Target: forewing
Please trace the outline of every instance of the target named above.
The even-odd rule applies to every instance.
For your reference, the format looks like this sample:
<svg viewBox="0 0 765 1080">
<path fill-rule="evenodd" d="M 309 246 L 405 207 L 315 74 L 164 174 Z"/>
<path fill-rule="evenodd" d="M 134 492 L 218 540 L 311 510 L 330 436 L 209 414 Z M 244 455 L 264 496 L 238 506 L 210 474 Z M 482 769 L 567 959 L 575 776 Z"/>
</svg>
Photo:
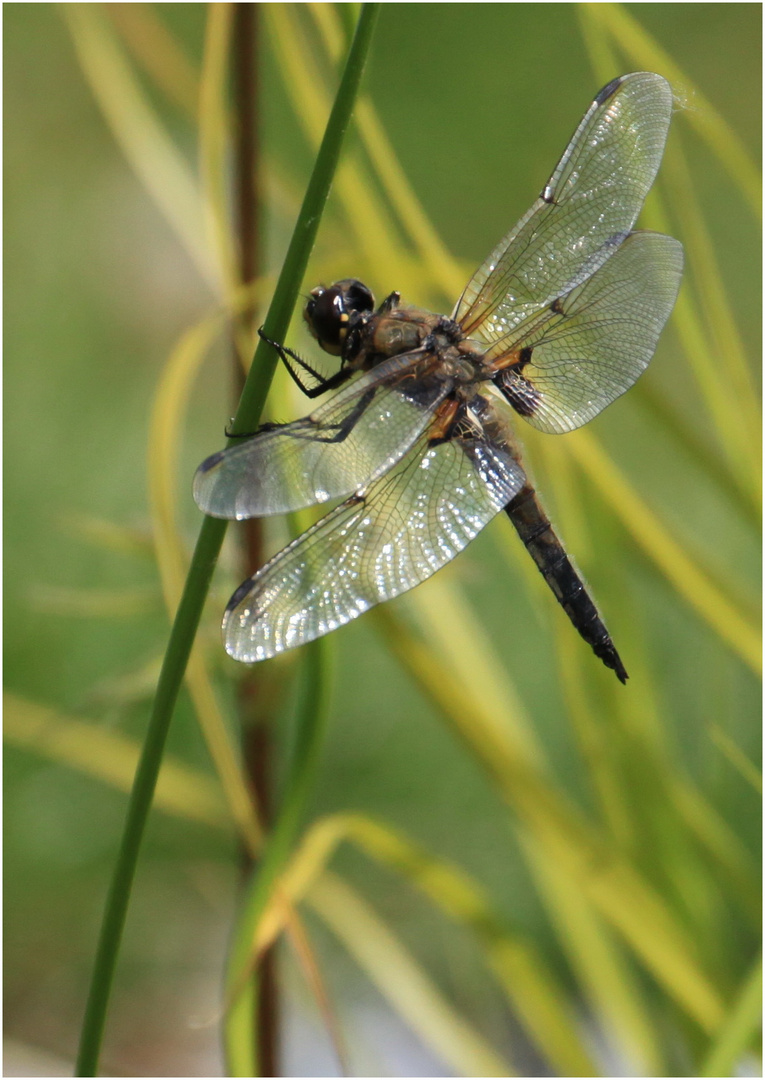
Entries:
<svg viewBox="0 0 765 1080">
<path fill-rule="evenodd" d="M 303 419 L 260 432 L 248 440 L 212 455 L 198 468 L 194 482 L 194 499 L 204 512 L 216 517 L 240 519 L 288 512 L 348 495 L 390 469 L 409 449 L 428 423 L 434 409 L 452 388 L 450 380 L 410 378 L 415 354 L 394 357 L 356 379 Z M 423 360 L 423 352 L 416 353 L 416 360 Z"/>
<path fill-rule="evenodd" d="M 431 447 L 425 435 L 411 454 L 390 473 L 337 507 L 268 563 L 259 573 L 242 585 L 232 597 L 223 620 L 225 649 L 237 660 L 253 663 L 317 638 L 357 617 L 372 606 L 394 597 L 421 583 L 457 555 L 524 485 L 524 473 L 506 449 L 480 439 L 456 439 Z"/>
<path fill-rule="evenodd" d="M 470 281 L 454 312 L 466 335 L 485 342 L 496 341 L 553 299 L 570 291 L 597 270 L 631 230 L 657 172 L 663 152 L 672 109 L 672 93 L 668 82 L 657 74 L 639 72 L 617 79 L 601 90 L 584 117 L 540 198 L 489 256 Z"/>
<path fill-rule="evenodd" d="M 499 359 L 499 354 L 510 345 L 517 363 L 500 371 L 495 381 L 513 406 L 533 426 L 545 432 L 567 432 L 586 423 L 633 384 L 648 365 L 662 329 L 675 303 L 683 269 L 683 249 L 679 242 L 662 234 L 638 231 L 630 235 L 612 257 L 592 277 L 521 328 L 517 334 L 488 352 L 487 359 Z"/>
</svg>

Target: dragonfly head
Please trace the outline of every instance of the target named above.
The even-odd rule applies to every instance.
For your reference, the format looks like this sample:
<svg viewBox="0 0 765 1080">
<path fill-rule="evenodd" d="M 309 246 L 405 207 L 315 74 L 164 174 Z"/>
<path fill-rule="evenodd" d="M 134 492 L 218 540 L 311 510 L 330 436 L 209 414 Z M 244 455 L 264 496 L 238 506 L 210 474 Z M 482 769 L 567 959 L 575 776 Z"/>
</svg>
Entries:
<svg viewBox="0 0 765 1080">
<path fill-rule="evenodd" d="M 324 350 L 333 355 L 341 355 L 354 315 L 363 315 L 372 312 L 374 308 L 374 297 L 370 290 L 362 283 L 355 279 L 343 279 L 329 287 L 319 286 L 312 290 L 304 309 L 304 317 L 312 334 Z"/>
</svg>

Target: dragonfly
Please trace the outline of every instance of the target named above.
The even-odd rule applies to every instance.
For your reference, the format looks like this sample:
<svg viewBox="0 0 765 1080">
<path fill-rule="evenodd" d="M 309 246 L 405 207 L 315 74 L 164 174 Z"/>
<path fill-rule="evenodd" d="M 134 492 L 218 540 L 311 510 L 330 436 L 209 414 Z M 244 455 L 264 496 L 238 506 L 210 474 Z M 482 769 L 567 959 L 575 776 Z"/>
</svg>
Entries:
<svg viewBox="0 0 765 1080">
<path fill-rule="evenodd" d="M 648 365 L 676 299 L 683 269 L 683 246 L 670 236 L 632 229 L 660 165 L 673 107 L 672 88 L 658 73 L 637 72 L 614 79 L 597 94 L 537 200 L 474 273 L 449 317 L 405 304 L 394 291 L 377 308 L 371 290 L 354 278 L 313 289 L 303 311 L 309 330 L 325 351 L 341 360 L 337 371 L 326 378 L 282 343 L 271 342 L 294 379 L 312 399 L 335 391 L 306 416 L 290 423 L 264 423 L 254 435 L 207 458 L 195 473 L 194 498 L 205 514 L 235 520 L 285 513 L 332 500 L 333 508 L 234 591 L 221 625 L 226 651 L 237 660 L 256 663 L 320 637 L 425 581 L 462 551 L 493 518 L 504 510 L 574 628 L 624 684 L 628 674 L 589 592 L 554 529 L 525 470 L 512 422 L 517 415 L 542 433 L 566 433 L 584 425 L 633 385 Z"/>
</svg>

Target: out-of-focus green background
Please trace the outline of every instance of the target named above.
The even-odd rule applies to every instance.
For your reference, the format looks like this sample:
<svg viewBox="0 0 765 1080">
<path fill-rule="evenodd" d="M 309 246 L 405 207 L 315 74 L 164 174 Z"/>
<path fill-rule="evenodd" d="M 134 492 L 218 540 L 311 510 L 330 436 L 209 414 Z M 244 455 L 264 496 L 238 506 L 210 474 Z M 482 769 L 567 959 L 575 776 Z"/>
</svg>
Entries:
<svg viewBox="0 0 765 1080">
<path fill-rule="evenodd" d="M 418 591 L 443 614 L 443 587 L 463 605 L 440 632 L 472 635 L 467 611 L 493 646 L 487 662 L 527 723 L 550 785 L 603 831 L 673 911 L 722 1007 L 706 1024 L 690 1016 L 632 943 L 615 946 L 653 1029 L 666 1029 L 675 1057 L 652 1059 L 612 1029 L 576 948 L 585 941 L 549 903 L 538 862 L 555 857 L 518 828 L 518 811 L 416 676 L 404 669 L 372 616 L 333 634 L 334 686 L 329 734 L 311 815 L 352 809 L 374 814 L 476 877 L 502 916 L 553 972 L 604 1076 L 642 1072 L 656 1059 L 677 1074 L 693 1075 L 747 985 L 756 957 L 759 683 L 736 619 L 759 623 L 759 528 L 736 449 L 737 384 L 702 320 L 693 339 L 711 362 L 698 370 L 685 356 L 688 340 L 672 322 L 643 383 L 588 427 L 688 561 L 677 577 L 569 460 L 542 490 L 596 596 L 632 679 L 624 690 L 596 664 L 543 587 L 507 551 L 510 525 L 497 520 L 443 576 Z M 5 251 L 5 859 L 7 1073 L 59 1072 L 74 1052 L 104 894 L 125 809 L 119 737 L 139 744 L 168 627 L 152 552 L 147 483 L 147 439 L 154 394 L 167 357 L 183 333 L 219 304 L 212 269 L 206 281 L 113 137 L 80 66 L 71 31 L 84 32 L 62 5 L 15 4 L 4 7 Z M 626 54 L 644 41 L 633 31 L 614 71 L 594 72 L 576 4 L 384 4 L 365 83 L 401 165 L 443 243 L 468 273 L 536 197 L 597 88 L 616 74 L 646 66 Z M 239 871 L 235 833 L 158 810 L 153 817 L 136 884 L 103 1064 L 116 1074 L 201 1075 L 219 1073 L 219 984 Z M 692 86 L 674 120 L 739 339 L 758 403 L 761 284 L 759 223 L 743 192 L 693 124 L 710 103 L 756 163 L 761 153 L 760 6 L 752 4 L 648 4 L 624 8 Z M 344 848 L 333 864 L 397 933 L 456 1010 L 519 1071 L 539 1075 L 552 1068 L 513 1017 L 471 938 L 393 873 Z M 90 15 L 130 67 L 189 168 L 197 171 L 197 124 L 191 112 L 204 48 L 207 5 L 91 5 Z M 309 916 L 307 925 L 348 1041 L 355 1075 L 442 1075 L 459 1069 L 401 1017 L 324 926 Z M 264 272 L 278 269 L 312 157 L 289 96 L 270 18 L 283 5 L 263 5 L 260 29 Z M 306 283 L 359 274 L 380 294 L 404 287 L 409 300 L 448 309 L 451 301 L 409 261 L 397 272 L 358 248 L 365 225 L 363 199 L 349 212 L 335 188 Z M 190 548 L 200 522 L 189 491 L 194 466 L 220 445 L 231 408 L 227 348 L 221 344 L 206 362 L 195 387 L 176 472 L 183 537 Z M 336 1067 L 319 1015 L 291 953 L 283 951 L 285 1070 L 323 1076 Z M 212 768 L 187 697 L 182 698 L 168 748 L 174 760 L 209 775 Z M 636 751 L 647 715 L 660 731 L 661 765 L 679 784 L 657 785 L 650 755 Z M 231 554 L 204 622 L 209 640 L 236 575 Z M 696 245 L 690 275 L 698 315 L 715 315 L 699 284 L 707 264 Z M 208 648 L 223 703 L 237 671 Z M 135 59 L 155 52 L 179 64 L 158 79 Z M 148 171 L 163 165 L 143 128 L 137 154 Z M 539 439 L 528 441 L 542 482 L 552 468 Z M 681 196 L 664 227 L 684 240 Z M 423 613 L 405 598 L 391 606 L 398 617 L 416 621 Z M 200 251 L 208 243 L 202 218 L 191 222 Z M 296 18 L 311 42 L 310 4 Z M 476 668 L 465 691 L 480 696 L 482 674 Z M 311 347 L 297 325 L 292 344 L 308 353 Z M 737 861 L 719 855 L 733 835 Z M 277 717 L 283 729 L 289 718 L 289 694 Z M 749 1039 L 736 1058 L 750 1069 Z M 706 610 L 693 601 L 711 583 Z M 117 68 L 105 53 L 107 85 Z"/>
</svg>

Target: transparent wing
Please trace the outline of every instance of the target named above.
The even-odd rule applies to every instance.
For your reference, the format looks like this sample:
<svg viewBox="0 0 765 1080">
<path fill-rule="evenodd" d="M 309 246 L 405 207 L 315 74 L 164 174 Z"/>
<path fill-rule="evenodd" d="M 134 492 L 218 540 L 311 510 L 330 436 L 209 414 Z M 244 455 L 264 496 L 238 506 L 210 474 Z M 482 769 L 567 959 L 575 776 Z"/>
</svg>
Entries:
<svg viewBox="0 0 765 1080">
<path fill-rule="evenodd" d="M 459 553 L 523 486 L 525 475 L 508 450 L 481 439 L 457 439 L 431 447 L 425 435 L 410 455 L 391 472 L 340 505 L 271 560 L 262 570 L 238 589 L 230 601 L 222 623 L 225 648 L 235 659 L 247 662 L 259 661 L 317 638 L 357 617 L 372 606 L 401 594 L 424 581 Z"/>
<path fill-rule="evenodd" d="M 404 378 L 423 357 L 422 352 L 394 357 L 356 379 L 303 419 L 261 431 L 252 438 L 213 455 L 200 465 L 194 480 L 194 499 L 204 512 L 216 517 L 240 519 L 288 512 L 347 495 L 390 469 L 409 449 L 426 426 L 435 408 L 452 388 L 450 380 Z"/>
<path fill-rule="evenodd" d="M 609 260 L 591 278 L 523 326 L 508 341 L 497 344 L 486 357 L 501 362 L 500 355 L 511 344 L 514 363 L 500 371 L 494 381 L 517 411 L 533 426 L 545 432 L 557 433 L 570 431 L 586 423 L 631 386 L 648 365 L 664 325 L 675 303 L 683 268 L 683 251 L 681 243 L 662 234 L 638 231 L 631 234 Z"/>
<path fill-rule="evenodd" d="M 454 312 L 466 335 L 487 342 L 494 342 L 553 299 L 572 290 L 603 264 L 632 228 L 660 164 L 672 111 L 672 91 L 666 80 L 656 74 L 641 72 L 618 78 L 598 93 L 539 199 L 488 257 L 469 283 Z"/>
</svg>

